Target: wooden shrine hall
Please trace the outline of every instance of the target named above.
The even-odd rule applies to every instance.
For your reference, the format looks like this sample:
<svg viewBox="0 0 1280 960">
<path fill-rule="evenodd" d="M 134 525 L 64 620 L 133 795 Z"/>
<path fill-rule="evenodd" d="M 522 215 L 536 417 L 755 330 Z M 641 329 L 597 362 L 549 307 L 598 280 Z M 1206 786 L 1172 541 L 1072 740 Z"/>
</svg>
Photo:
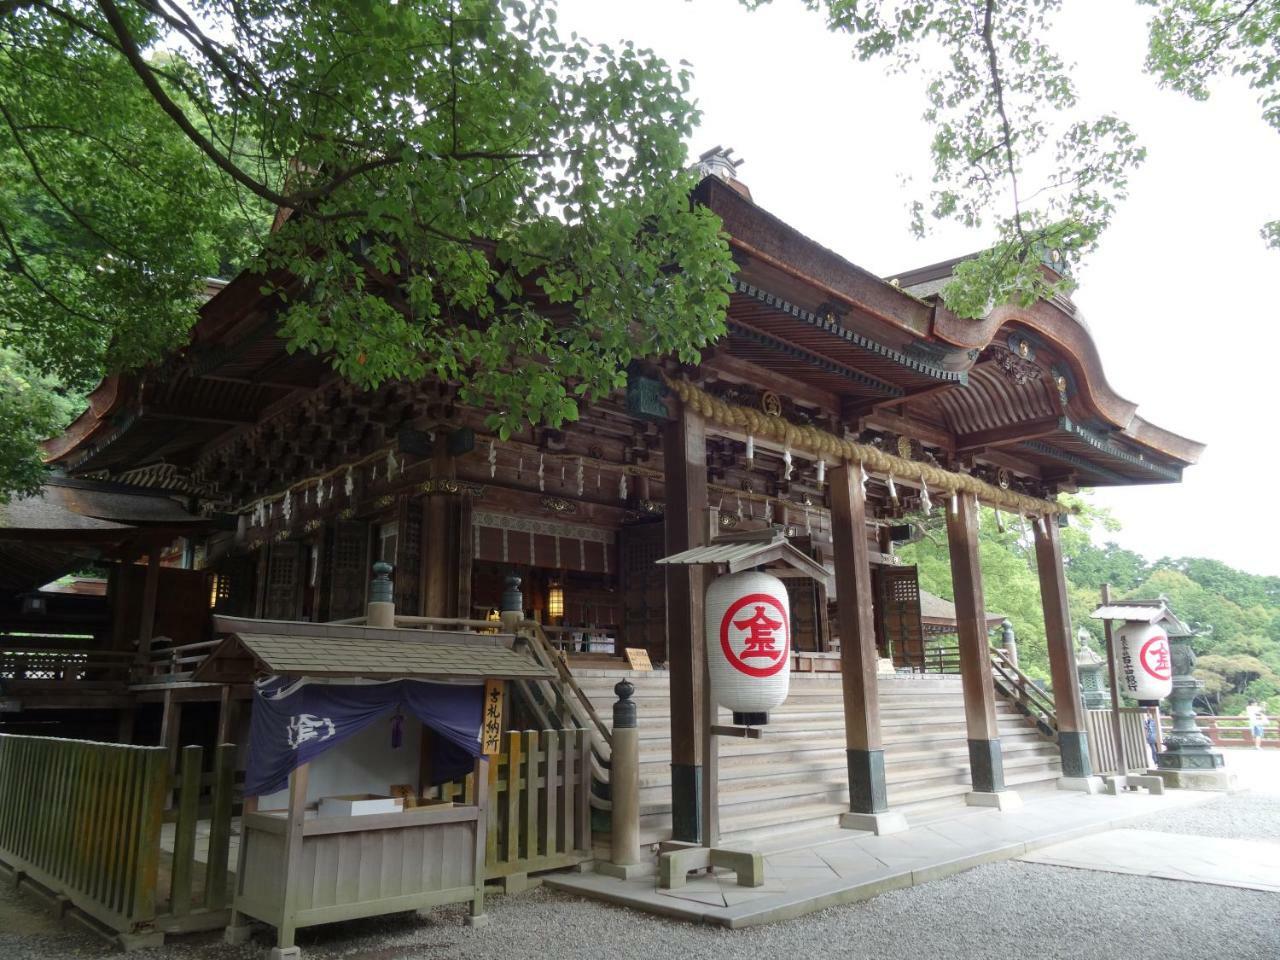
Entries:
<svg viewBox="0 0 1280 960">
<path fill-rule="evenodd" d="M 702 763 L 705 567 L 657 565 L 660 558 L 710 543 L 719 534 L 775 528 L 810 559 L 832 571 L 834 603 L 820 579 L 789 578 L 795 652 L 829 653 L 840 665 L 851 812 L 875 817 L 887 811 L 877 679 L 883 658 L 903 659 L 925 634 L 914 570 L 894 561 L 894 543 L 910 536 L 912 518 L 945 512 L 972 791 L 997 799 L 1005 790 L 977 536 L 980 507 L 994 508 L 1032 530 L 1043 601 L 1063 777 L 1081 782 L 1091 774 L 1058 532 L 1068 513 L 1056 495 L 1086 487 L 1177 482 L 1202 446 L 1150 423 L 1109 386 L 1088 328 L 1066 296 L 969 320 L 950 314 L 937 296 L 955 262 L 881 279 L 850 263 L 759 207 L 728 164 L 712 164 L 693 196 L 721 218 L 738 265 L 725 333 L 695 367 L 662 360 L 630 369 L 626 388 L 561 429 L 529 428 L 504 441 L 486 432 L 484 411 L 463 406 L 448 382 L 395 382 L 364 392 L 340 380 L 321 357 L 286 350 L 260 276 L 238 275 L 202 306 L 188 345 L 148 370 L 104 380 L 84 414 L 46 448 L 50 464 L 63 475 L 167 493 L 194 513 L 219 519 L 190 538 L 185 564 L 203 573 L 213 614 L 281 620 L 340 621 L 363 616 L 371 563 L 392 563 L 397 616 L 496 621 L 507 577 L 519 576 L 525 609 L 576 662 L 619 665 L 623 648 L 642 648 L 670 677 L 672 833 L 678 839 L 699 839 Z M 168 618 L 167 646 L 203 641 L 209 616 Z"/>
</svg>

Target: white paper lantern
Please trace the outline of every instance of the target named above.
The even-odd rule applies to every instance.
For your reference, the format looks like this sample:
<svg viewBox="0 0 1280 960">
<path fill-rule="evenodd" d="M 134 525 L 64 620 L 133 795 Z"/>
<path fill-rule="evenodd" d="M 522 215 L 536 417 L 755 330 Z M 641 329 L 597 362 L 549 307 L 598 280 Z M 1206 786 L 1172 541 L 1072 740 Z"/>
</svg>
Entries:
<svg viewBox="0 0 1280 960">
<path fill-rule="evenodd" d="M 708 586 L 705 599 L 706 644 L 712 694 L 718 704 L 738 714 L 763 714 L 786 701 L 789 685 L 791 624 L 787 591 L 781 579 L 759 572 L 743 572 L 719 577 Z M 749 720 L 754 723 L 765 722 L 757 715 Z M 749 722 L 738 717 L 736 722 Z"/>
<path fill-rule="evenodd" d="M 1154 701 L 1166 698 L 1172 690 L 1172 673 L 1171 652 L 1166 632 L 1159 624 L 1129 621 L 1118 630 L 1116 651 L 1119 687 L 1122 692 L 1139 701 Z"/>
</svg>

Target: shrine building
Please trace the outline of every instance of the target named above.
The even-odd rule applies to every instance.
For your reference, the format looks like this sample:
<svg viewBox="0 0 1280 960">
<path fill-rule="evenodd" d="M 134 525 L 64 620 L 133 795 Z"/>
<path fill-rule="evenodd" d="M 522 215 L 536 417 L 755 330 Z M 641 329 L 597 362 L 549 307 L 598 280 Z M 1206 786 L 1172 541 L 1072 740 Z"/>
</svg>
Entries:
<svg viewBox="0 0 1280 960">
<path fill-rule="evenodd" d="M 584 408 L 578 421 L 497 438 L 449 382 L 391 382 L 367 391 L 343 381 L 320 355 L 289 351 L 277 331 L 279 304 L 250 273 L 211 286 L 187 345 L 147 369 L 104 379 L 85 412 L 45 449 L 54 474 L 43 496 L 0 507 L 0 619 L 9 643 L 0 662 L 5 731 L 167 745 L 174 769 L 183 743 L 244 743 L 253 669 L 275 661 L 255 635 L 337 638 L 368 614 L 374 563 L 389 564 L 395 628 L 464 644 L 513 613 L 562 657 L 539 661 L 552 679 L 510 679 L 505 730 L 580 729 L 592 741 L 590 802 L 607 797 L 609 709 L 619 675 L 634 681 L 641 733 L 640 830 L 643 841 L 743 836 L 860 815 L 921 811 L 1034 783 L 1083 782 L 1092 775 L 1059 534 L 1071 517 L 1058 495 L 1082 488 L 1177 483 L 1203 446 L 1147 421 L 1109 385 L 1090 330 L 1067 295 L 969 320 L 950 313 L 938 297 L 957 260 L 881 278 L 841 258 L 756 204 L 729 164 L 710 158 L 692 198 L 719 216 L 738 265 L 724 334 L 694 366 L 662 359 L 632 367 L 625 390 Z M 722 721 L 704 698 L 704 593 L 730 558 L 783 574 L 790 606 L 791 693 L 762 740 L 722 748 L 717 808 L 704 808 L 707 728 Z M 978 553 L 979 522 L 1020 526 L 1035 544 L 1052 690 L 1030 682 L 1000 641 L 1001 614 L 987 609 Z M 945 517 L 954 600 L 921 595 L 914 568 L 895 559 L 895 546 L 918 536 L 915 523 Z M 47 590 L 41 586 L 92 561 L 109 570 L 105 581 Z M 231 635 L 244 639 L 224 668 L 209 658 Z M 757 654 L 771 652 L 768 615 L 759 608 Z"/>
</svg>

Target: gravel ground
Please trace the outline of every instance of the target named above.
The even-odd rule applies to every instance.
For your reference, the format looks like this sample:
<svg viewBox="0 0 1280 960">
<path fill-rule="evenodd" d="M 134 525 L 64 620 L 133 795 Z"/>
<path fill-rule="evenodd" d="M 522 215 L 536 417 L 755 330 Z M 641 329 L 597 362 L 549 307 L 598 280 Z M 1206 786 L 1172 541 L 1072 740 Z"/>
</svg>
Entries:
<svg viewBox="0 0 1280 960">
<path fill-rule="evenodd" d="M 299 943 L 307 960 L 501 960 L 550 956 L 557 960 L 666 960 L 694 956 L 711 960 L 765 957 L 874 957 L 878 960 L 984 960 L 991 957 L 1033 957 L 1042 960 L 1124 957 L 1128 960 L 1202 960 L 1223 955 L 1235 960 L 1280 959 L 1280 894 L 1008 861 L 984 866 L 948 879 L 883 895 L 867 903 L 832 908 L 787 923 L 739 931 L 685 924 L 543 890 L 489 899 L 491 924 L 479 930 L 463 926 L 464 907 L 440 908 L 426 921 L 403 915 L 300 932 Z M 112 952 L 102 941 L 69 925 L 58 927 L 29 894 L 15 894 L 6 883 L 0 891 L 0 959 L 23 960 L 106 956 Z M 1280 840 L 1280 790 L 1262 789 L 1133 824 L 1138 828 L 1239 838 Z M 163 949 L 133 954 L 139 960 L 261 960 L 272 942 L 265 933 L 244 947 L 226 947 L 214 935 L 184 938 Z"/>
</svg>

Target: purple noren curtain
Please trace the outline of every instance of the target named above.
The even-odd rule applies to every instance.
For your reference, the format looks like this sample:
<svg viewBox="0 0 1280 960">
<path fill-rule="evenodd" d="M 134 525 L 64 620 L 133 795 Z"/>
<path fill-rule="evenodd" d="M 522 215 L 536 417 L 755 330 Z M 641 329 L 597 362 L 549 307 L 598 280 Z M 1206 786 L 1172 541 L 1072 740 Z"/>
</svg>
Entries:
<svg viewBox="0 0 1280 960">
<path fill-rule="evenodd" d="M 466 685 L 404 680 L 381 683 L 329 683 L 273 678 L 256 685 L 252 714 L 245 787 L 245 796 L 270 794 L 286 787 L 291 770 L 316 758 L 400 705 L 434 731 L 433 782 L 445 782 L 466 773 L 481 750 L 479 737 L 483 708 L 483 684 Z"/>
</svg>

